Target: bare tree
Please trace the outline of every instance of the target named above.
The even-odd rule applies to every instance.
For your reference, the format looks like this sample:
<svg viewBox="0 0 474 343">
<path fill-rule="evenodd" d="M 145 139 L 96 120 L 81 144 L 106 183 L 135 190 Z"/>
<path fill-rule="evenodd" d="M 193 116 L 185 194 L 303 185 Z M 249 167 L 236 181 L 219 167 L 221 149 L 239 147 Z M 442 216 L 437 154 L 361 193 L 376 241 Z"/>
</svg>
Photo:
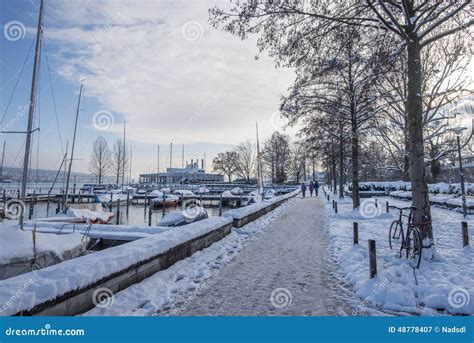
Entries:
<svg viewBox="0 0 474 343">
<path fill-rule="evenodd" d="M 287 171 L 290 154 L 290 140 L 288 135 L 284 135 L 276 131 L 272 135 L 264 144 L 263 155 L 263 160 L 265 168 L 270 177 L 271 177 L 272 183 L 284 183 L 287 179 Z"/>
<path fill-rule="evenodd" d="M 425 157 L 423 133 L 422 78 L 422 50 L 431 44 L 450 35 L 463 31 L 474 24 L 474 20 L 469 12 L 470 0 L 458 1 L 446 1 L 399 0 L 391 1 L 381 0 L 353 1 L 274 1 L 261 1 L 237 2 L 230 11 L 224 11 L 216 7 L 210 10 L 211 22 L 214 26 L 224 25 L 224 29 L 245 39 L 250 33 L 261 33 L 258 43 L 260 49 L 269 50 L 270 55 L 274 57 L 278 65 L 289 65 L 295 67 L 307 63 L 308 56 L 312 58 L 323 47 L 331 46 L 327 39 L 328 33 L 342 26 L 361 26 L 367 34 L 373 33 L 388 32 L 400 42 L 392 45 L 393 57 L 399 56 L 401 51 L 407 49 L 407 116 L 408 142 L 413 205 L 417 208 L 415 212 L 415 221 L 421 221 L 423 216 L 431 218 L 428 190 L 425 173 Z M 422 232 L 432 240 L 432 227 Z"/>
<path fill-rule="evenodd" d="M 114 144 L 112 154 L 112 162 L 111 160 L 112 169 L 116 178 L 116 183 L 119 184 L 120 182 L 120 178 L 124 175 L 124 171 L 126 171 L 128 167 L 128 150 L 122 139 L 117 139 Z"/>
<path fill-rule="evenodd" d="M 288 174 L 292 176 L 292 177 L 295 182 L 299 182 L 302 178 L 305 172 L 305 159 L 307 158 L 306 153 L 306 149 L 305 145 L 301 142 L 295 142 L 291 144 L 289 157 L 287 169 L 288 170 Z"/>
<path fill-rule="evenodd" d="M 256 146 L 249 141 L 245 141 L 247 142 L 241 143 L 234 148 L 236 159 L 236 169 L 235 171 L 238 176 L 246 180 L 246 182 L 250 182 L 250 179 L 255 175 L 257 164 L 257 159 Z"/>
<path fill-rule="evenodd" d="M 111 154 L 109 149 L 108 144 L 104 137 L 100 136 L 96 138 L 93 144 L 93 149 L 90 160 L 89 169 L 93 175 L 95 175 L 98 179 L 98 183 L 102 184 L 103 179 L 107 174 L 110 168 L 111 164 Z"/>
<path fill-rule="evenodd" d="M 212 162 L 214 171 L 219 171 L 223 173 L 228 177 L 228 181 L 232 183 L 232 175 L 234 175 L 236 171 L 236 163 L 237 157 L 235 151 L 226 151 L 228 152 L 218 153 Z"/>
</svg>

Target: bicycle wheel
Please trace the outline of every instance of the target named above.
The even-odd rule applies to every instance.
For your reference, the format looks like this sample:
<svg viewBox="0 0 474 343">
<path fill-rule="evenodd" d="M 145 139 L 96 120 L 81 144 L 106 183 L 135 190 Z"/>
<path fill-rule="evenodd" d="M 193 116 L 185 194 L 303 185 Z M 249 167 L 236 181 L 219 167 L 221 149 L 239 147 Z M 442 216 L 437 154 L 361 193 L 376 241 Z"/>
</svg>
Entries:
<svg viewBox="0 0 474 343">
<path fill-rule="evenodd" d="M 406 257 L 413 268 L 418 268 L 420 264 L 421 260 L 422 252 L 422 243 L 420 230 L 416 227 L 412 227 L 407 230 L 406 242 L 405 246 L 406 250 Z"/>
<path fill-rule="evenodd" d="M 401 224 L 399 220 L 394 220 L 391 225 L 390 227 L 389 234 L 389 243 L 390 249 L 400 249 L 400 247 L 402 243 L 404 238 L 403 235 L 403 230 Z"/>
</svg>

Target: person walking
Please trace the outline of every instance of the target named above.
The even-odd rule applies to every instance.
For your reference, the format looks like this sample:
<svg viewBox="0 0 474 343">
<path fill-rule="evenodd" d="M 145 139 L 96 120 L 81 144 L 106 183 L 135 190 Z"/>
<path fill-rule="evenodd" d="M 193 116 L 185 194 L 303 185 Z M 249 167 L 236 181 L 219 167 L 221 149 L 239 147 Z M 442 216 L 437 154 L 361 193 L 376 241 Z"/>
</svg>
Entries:
<svg viewBox="0 0 474 343">
<path fill-rule="evenodd" d="M 314 184 L 312 180 L 309 185 L 310 198 L 311 196 L 312 198 L 314 189 Z"/>
<path fill-rule="evenodd" d="M 316 180 L 314 185 L 315 195 L 317 198 L 318 196 L 319 186 L 319 182 Z"/>
<path fill-rule="evenodd" d="M 307 188 L 304 182 L 301 184 L 302 197 L 304 198 L 305 196 L 306 190 Z"/>
</svg>

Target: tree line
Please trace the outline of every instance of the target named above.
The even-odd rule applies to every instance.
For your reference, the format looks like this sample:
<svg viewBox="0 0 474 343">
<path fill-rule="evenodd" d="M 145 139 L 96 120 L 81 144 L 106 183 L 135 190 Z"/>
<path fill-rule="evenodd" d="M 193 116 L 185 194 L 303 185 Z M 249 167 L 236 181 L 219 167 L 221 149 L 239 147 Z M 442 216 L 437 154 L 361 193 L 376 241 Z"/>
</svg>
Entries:
<svg viewBox="0 0 474 343">
<path fill-rule="evenodd" d="M 473 23 L 470 1 L 375 0 L 319 1 L 264 0 L 260 1 L 236 2 L 229 11 L 218 7 L 210 8 L 210 23 L 243 39 L 252 34 L 258 35 L 257 46 L 274 58 L 277 67 L 292 67 L 297 76 L 287 96 L 282 99 L 280 110 L 292 123 L 301 123 L 305 142 L 327 167 L 334 189 L 339 188 L 339 196 L 344 196 L 344 183 L 351 182 L 353 207 L 360 207 L 359 184 L 361 177 L 361 168 L 373 166 L 398 173 L 402 178 L 411 182 L 413 206 L 417 207 L 414 216 L 416 222 L 431 218 L 427 184 L 429 177 L 437 175 L 441 161 L 454 153 L 455 135 L 448 123 L 460 110 L 457 105 L 472 93 L 469 66 L 472 56 L 472 47 L 469 30 Z M 424 237 L 433 238 L 431 226 L 423 231 Z"/>
<path fill-rule="evenodd" d="M 251 182 L 257 180 L 261 171 L 265 179 L 269 180 L 273 183 L 283 183 L 288 181 L 297 182 L 305 179 L 309 173 L 314 176 L 315 168 L 315 157 L 308 152 L 309 150 L 305 142 L 301 141 L 296 141 L 292 142 L 289 136 L 276 131 L 265 141 L 259 157 L 256 145 L 248 141 L 238 144 L 230 150 L 218 154 L 213 160 L 213 170 L 223 173 L 231 183 L 234 176 L 246 182 Z"/>
<path fill-rule="evenodd" d="M 123 139 L 119 139 L 115 140 L 111 149 L 110 149 L 107 141 L 102 135 L 96 138 L 93 144 L 89 166 L 89 170 L 97 179 L 98 184 L 102 184 L 105 176 L 114 176 L 117 184 L 121 182 L 125 184 L 125 177 L 128 176 L 127 169 L 128 171 L 130 160 L 130 152 L 128 146 L 124 143 Z"/>
</svg>

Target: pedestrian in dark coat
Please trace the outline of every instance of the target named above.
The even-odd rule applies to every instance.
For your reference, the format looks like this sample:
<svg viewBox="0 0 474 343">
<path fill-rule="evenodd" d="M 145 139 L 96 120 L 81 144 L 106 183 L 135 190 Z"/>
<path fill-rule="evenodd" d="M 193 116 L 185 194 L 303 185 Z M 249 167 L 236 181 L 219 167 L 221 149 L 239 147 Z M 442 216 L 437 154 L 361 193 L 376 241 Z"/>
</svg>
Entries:
<svg viewBox="0 0 474 343">
<path fill-rule="evenodd" d="M 302 183 L 301 185 L 301 189 L 303 198 L 305 197 L 306 190 L 307 188 L 305 184 L 306 183 Z"/>
<path fill-rule="evenodd" d="M 312 197 L 314 189 L 314 184 L 312 180 L 309 185 L 309 190 L 311 198 Z"/>
<path fill-rule="evenodd" d="M 316 179 L 314 186 L 315 194 L 316 198 L 318 195 L 319 187 L 319 183 Z"/>
</svg>

